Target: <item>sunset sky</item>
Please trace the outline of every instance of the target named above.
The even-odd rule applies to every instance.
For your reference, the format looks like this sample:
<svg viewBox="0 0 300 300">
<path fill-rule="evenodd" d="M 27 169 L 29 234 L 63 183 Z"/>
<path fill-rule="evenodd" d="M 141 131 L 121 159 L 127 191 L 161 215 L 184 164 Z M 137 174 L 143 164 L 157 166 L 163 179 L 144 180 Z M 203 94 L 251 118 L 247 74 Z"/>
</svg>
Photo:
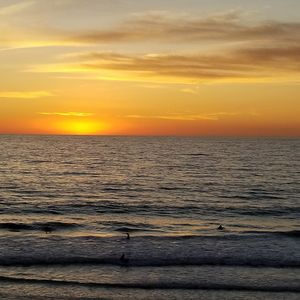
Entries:
<svg viewBox="0 0 300 300">
<path fill-rule="evenodd" d="M 300 136 L 300 0 L 292 0 L 132 0 L 0 0 L 0 133 L 153 135 L 258 136 Z"/>
</svg>

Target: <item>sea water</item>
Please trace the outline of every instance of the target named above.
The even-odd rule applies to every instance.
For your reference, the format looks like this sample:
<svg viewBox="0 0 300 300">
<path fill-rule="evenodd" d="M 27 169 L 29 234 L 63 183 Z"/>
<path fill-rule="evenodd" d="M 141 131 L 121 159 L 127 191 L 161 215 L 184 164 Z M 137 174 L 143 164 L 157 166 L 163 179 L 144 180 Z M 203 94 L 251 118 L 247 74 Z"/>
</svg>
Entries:
<svg viewBox="0 0 300 300">
<path fill-rule="evenodd" d="M 120 137 L 82 136 L 33 136 L 1 135 L 0 143 L 0 298 L 5 299 L 260 299 L 300 299 L 300 197 L 299 139 L 277 138 Z M 225 229 L 218 230 L 220 223 Z"/>
</svg>

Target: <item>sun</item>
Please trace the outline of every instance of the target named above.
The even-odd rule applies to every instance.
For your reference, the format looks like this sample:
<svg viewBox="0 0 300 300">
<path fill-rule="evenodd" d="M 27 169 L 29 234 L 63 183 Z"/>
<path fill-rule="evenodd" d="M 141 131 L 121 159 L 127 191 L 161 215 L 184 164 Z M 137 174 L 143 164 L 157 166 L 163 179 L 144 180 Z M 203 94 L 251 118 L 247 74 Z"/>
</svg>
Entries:
<svg viewBox="0 0 300 300">
<path fill-rule="evenodd" d="M 106 125 L 102 122 L 91 120 L 68 120 L 60 122 L 56 125 L 57 131 L 58 131 L 63 134 L 82 135 L 92 135 L 103 134 L 104 130 L 106 129 Z"/>
</svg>

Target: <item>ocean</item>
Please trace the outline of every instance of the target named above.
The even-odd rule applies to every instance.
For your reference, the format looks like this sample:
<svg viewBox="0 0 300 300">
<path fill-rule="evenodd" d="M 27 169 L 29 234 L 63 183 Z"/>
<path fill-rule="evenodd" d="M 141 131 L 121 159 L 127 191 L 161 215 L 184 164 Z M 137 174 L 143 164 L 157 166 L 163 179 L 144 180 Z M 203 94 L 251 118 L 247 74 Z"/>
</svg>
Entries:
<svg viewBox="0 0 300 300">
<path fill-rule="evenodd" d="M 300 299 L 300 172 L 299 161 L 300 140 L 284 138 L 210 138 L 188 137 L 137 137 L 0 135 L 0 299 L 209 299 Z M 223 225 L 223 230 L 218 230 L 219 225 Z"/>
</svg>

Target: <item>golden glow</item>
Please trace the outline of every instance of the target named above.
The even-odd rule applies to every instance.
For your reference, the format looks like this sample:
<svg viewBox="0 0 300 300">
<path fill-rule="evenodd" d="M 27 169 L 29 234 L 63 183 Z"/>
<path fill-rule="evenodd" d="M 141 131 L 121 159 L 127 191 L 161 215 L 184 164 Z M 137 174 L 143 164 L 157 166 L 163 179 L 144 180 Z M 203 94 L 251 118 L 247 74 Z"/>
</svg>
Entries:
<svg viewBox="0 0 300 300">
<path fill-rule="evenodd" d="M 103 134 L 106 129 L 107 129 L 107 125 L 102 122 L 97 121 L 85 120 L 66 120 L 62 121 L 59 121 L 54 124 L 54 127 L 58 134 L 59 133 L 63 134 L 82 135 L 88 135 Z"/>
<path fill-rule="evenodd" d="M 49 92 L 43 91 L 35 91 L 33 92 L 0 92 L 0 98 L 8 98 L 31 99 L 36 99 L 40 98 L 53 96 L 53 94 Z"/>
<path fill-rule="evenodd" d="M 60 0 L 54 5 L 48 5 L 52 1 L 18 0 L 5 0 L 0 3 L 0 133 L 66 134 L 91 135 L 103 134 L 124 135 L 249 135 L 300 136 L 300 68 L 299 57 L 300 41 L 299 37 L 300 21 L 296 12 L 300 10 L 300 0 L 273 1 L 271 5 L 260 5 L 270 0 L 240 0 L 243 12 L 237 10 L 234 1 L 192 1 L 190 6 L 183 6 L 182 0 L 146 1 L 111 1 L 92 1 L 87 7 L 83 1 Z"/>
<path fill-rule="evenodd" d="M 64 116 L 81 117 L 88 117 L 93 115 L 93 113 L 83 112 L 41 112 L 38 114 L 42 115 L 55 116 Z"/>
</svg>

